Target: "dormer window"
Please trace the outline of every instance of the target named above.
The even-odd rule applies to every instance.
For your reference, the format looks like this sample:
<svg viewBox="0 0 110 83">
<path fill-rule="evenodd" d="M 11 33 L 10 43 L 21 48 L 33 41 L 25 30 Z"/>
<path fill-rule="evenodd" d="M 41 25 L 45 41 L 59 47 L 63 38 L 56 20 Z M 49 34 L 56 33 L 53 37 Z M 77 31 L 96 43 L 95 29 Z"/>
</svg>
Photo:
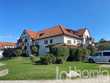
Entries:
<svg viewBox="0 0 110 83">
<path fill-rule="evenodd" d="M 40 33 L 39 37 L 40 36 L 41 36 L 45 33 Z"/>
</svg>

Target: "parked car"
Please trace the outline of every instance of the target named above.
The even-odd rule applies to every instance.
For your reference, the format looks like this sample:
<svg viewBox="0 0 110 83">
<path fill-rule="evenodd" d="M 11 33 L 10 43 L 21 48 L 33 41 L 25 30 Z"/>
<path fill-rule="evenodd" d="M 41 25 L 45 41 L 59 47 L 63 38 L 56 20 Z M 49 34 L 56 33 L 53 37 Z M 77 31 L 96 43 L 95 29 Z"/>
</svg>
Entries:
<svg viewBox="0 0 110 83">
<path fill-rule="evenodd" d="M 110 63 L 110 50 L 106 50 L 98 52 L 93 55 L 88 57 L 88 61 L 91 63 Z"/>
</svg>

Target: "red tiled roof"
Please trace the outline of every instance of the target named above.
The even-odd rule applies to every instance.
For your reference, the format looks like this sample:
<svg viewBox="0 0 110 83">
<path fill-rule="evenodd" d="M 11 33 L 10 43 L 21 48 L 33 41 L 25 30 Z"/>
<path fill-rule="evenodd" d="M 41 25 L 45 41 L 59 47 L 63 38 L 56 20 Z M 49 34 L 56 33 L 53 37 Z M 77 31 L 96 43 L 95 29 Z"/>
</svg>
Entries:
<svg viewBox="0 0 110 83">
<path fill-rule="evenodd" d="M 0 47 L 9 46 L 16 46 L 16 43 L 8 42 L 0 42 Z"/>
<path fill-rule="evenodd" d="M 57 26 L 56 26 L 52 28 L 43 30 L 44 31 L 39 32 L 39 39 L 49 37 L 60 35 L 63 35 L 64 34 L 64 30 L 63 26 L 59 25 Z"/>
<path fill-rule="evenodd" d="M 30 37 L 34 40 L 37 39 L 38 35 L 38 33 L 36 32 L 31 31 L 33 30 L 26 30 L 26 31 Z"/>
<path fill-rule="evenodd" d="M 30 30 L 26 30 L 26 31 L 28 34 L 33 40 L 45 38 L 55 36 L 61 35 L 65 35 L 77 38 L 81 38 L 85 31 L 85 29 L 81 29 L 77 31 L 71 30 L 72 29 L 67 29 L 62 25 L 58 25 L 52 28 L 46 29 L 42 31 L 38 32 L 34 32 Z"/>
<path fill-rule="evenodd" d="M 76 35 L 80 37 L 82 37 L 86 29 L 87 28 L 83 28 L 76 31 L 71 29 L 65 29 L 70 33 Z"/>
<path fill-rule="evenodd" d="M 78 32 L 78 35 L 83 36 L 84 32 L 85 32 L 86 28 L 81 28 L 83 29 L 80 29 L 76 32 Z"/>
</svg>

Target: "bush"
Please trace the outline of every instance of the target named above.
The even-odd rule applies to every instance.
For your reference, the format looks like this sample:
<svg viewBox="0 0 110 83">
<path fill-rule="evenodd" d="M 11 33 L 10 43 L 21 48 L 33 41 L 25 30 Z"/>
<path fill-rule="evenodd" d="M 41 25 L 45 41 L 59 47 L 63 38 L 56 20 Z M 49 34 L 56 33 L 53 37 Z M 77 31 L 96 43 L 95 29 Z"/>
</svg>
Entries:
<svg viewBox="0 0 110 83">
<path fill-rule="evenodd" d="M 60 61 L 64 63 L 67 59 L 69 56 L 69 48 L 57 48 L 56 51 L 56 59 L 59 59 L 55 61 L 58 61 L 56 63 L 60 60 L 62 60 Z"/>
<path fill-rule="evenodd" d="M 67 60 L 70 61 L 78 61 L 79 56 L 77 54 L 78 49 L 77 48 L 74 48 L 70 49 L 70 55 Z"/>
<path fill-rule="evenodd" d="M 50 54 L 51 53 L 55 56 L 53 57 L 57 57 L 56 58 L 56 63 L 59 62 L 60 59 L 62 62 L 65 62 L 69 56 L 69 48 L 62 48 L 64 47 L 60 48 L 61 47 L 56 48 L 52 48 L 52 45 L 49 45 Z M 59 60 L 57 60 L 57 59 L 58 59 Z M 54 58 L 54 59 L 55 59 L 55 58 Z"/>
<path fill-rule="evenodd" d="M 54 56 L 52 55 L 54 54 L 47 54 L 49 55 L 42 56 L 40 59 L 41 63 L 44 64 L 48 64 L 46 65 L 51 64 L 53 63 L 53 65 L 56 61 L 56 57 Z"/>
<path fill-rule="evenodd" d="M 21 56 L 22 54 L 22 49 L 18 48 L 16 48 L 15 51 L 15 55 L 17 56 Z"/>
<path fill-rule="evenodd" d="M 63 57 L 57 57 L 56 62 L 58 64 L 63 64 L 64 62 L 64 61 Z"/>
<path fill-rule="evenodd" d="M 52 54 L 48 54 L 49 57 L 50 55 L 52 62 L 50 63 L 54 63 L 52 64 L 56 63 L 56 57 Z"/>
<path fill-rule="evenodd" d="M 46 55 L 40 58 L 42 64 L 47 64 L 47 65 L 51 63 L 50 57 Z"/>
<path fill-rule="evenodd" d="M 85 56 L 90 55 L 90 50 L 85 48 L 73 48 L 75 49 L 70 49 L 70 55 L 68 59 L 68 61 L 80 61 L 78 60 L 83 61 L 85 58 Z"/>
<path fill-rule="evenodd" d="M 29 55 L 25 53 L 21 53 L 23 54 L 20 56 L 25 57 L 29 57 Z"/>
<path fill-rule="evenodd" d="M 4 49 L 3 56 L 5 58 L 9 58 L 16 57 L 15 52 L 14 54 L 15 49 L 13 48 L 7 48 L 9 49 Z"/>
<path fill-rule="evenodd" d="M 89 55 L 90 51 L 88 49 L 84 48 L 79 48 L 77 51 L 77 56 L 79 56 L 79 60 L 82 61 L 85 59 L 85 56 Z"/>
<path fill-rule="evenodd" d="M 36 56 L 32 55 L 31 57 L 30 55 L 30 58 L 32 62 L 33 63 L 34 63 L 38 60 L 36 60 Z"/>
</svg>

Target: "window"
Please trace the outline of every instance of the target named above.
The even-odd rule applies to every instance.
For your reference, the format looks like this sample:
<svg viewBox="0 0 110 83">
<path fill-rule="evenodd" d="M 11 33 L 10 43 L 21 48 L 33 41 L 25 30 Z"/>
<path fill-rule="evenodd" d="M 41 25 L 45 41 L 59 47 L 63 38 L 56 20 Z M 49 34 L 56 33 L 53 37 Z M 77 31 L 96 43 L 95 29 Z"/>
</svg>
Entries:
<svg viewBox="0 0 110 83">
<path fill-rule="evenodd" d="M 101 56 L 101 53 L 100 52 L 93 55 L 94 56 Z"/>
<path fill-rule="evenodd" d="M 27 42 L 27 39 L 23 40 L 26 42 Z"/>
<path fill-rule="evenodd" d="M 35 44 L 38 45 L 39 43 L 40 42 L 36 41 Z"/>
<path fill-rule="evenodd" d="M 73 43 L 75 44 L 76 42 L 74 39 Z"/>
<path fill-rule="evenodd" d="M 103 56 L 110 56 L 110 52 L 105 52 L 104 51 Z"/>
<path fill-rule="evenodd" d="M 80 40 L 76 41 L 79 43 L 80 43 Z"/>
<path fill-rule="evenodd" d="M 53 39 L 52 40 L 51 38 L 50 43 L 53 43 Z"/>
<path fill-rule="evenodd" d="M 48 40 L 44 40 L 44 44 L 48 44 Z"/>
<path fill-rule="evenodd" d="M 71 44 L 71 40 L 67 40 L 67 43 L 70 44 Z"/>
<path fill-rule="evenodd" d="M 27 47 L 25 45 L 24 50 L 27 50 Z"/>
</svg>

